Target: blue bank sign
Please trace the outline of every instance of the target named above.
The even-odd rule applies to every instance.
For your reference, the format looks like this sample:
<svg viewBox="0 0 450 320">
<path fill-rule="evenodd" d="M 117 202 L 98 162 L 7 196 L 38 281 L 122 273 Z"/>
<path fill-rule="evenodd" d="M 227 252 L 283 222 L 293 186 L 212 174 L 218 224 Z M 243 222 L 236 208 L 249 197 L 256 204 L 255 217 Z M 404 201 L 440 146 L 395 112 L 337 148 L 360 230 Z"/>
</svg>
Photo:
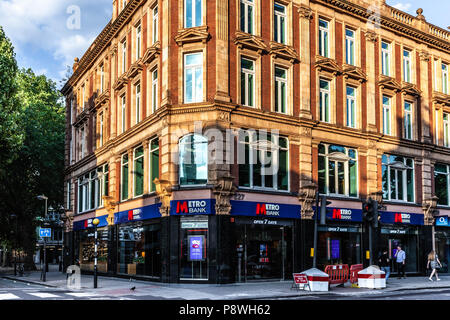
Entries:
<svg viewBox="0 0 450 320">
<path fill-rule="evenodd" d="M 441 226 L 450 227 L 449 222 L 448 216 L 439 216 L 441 217 L 436 217 L 435 224 L 437 226 Z"/>
<path fill-rule="evenodd" d="M 232 207 L 230 215 L 235 215 L 255 217 L 274 218 L 292 218 L 301 219 L 301 206 L 299 205 L 286 204 L 276 203 L 265 203 L 257 202 L 241 201 L 231 200 L 230 202 Z"/>
</svg>

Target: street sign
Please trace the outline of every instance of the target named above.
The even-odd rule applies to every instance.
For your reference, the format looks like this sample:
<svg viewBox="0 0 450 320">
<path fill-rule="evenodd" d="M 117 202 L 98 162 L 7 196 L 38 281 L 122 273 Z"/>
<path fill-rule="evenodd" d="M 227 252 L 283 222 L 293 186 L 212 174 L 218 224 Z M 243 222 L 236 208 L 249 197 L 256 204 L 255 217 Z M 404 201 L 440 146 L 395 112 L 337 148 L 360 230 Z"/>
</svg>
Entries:
<svg viewBox="0 0 450 320">
<path fill-rule="evenodd" d="M 40 228 L 39 231 L 39 236 L 42 237 L 51 237 L 51 228 Z"/>
</svg>

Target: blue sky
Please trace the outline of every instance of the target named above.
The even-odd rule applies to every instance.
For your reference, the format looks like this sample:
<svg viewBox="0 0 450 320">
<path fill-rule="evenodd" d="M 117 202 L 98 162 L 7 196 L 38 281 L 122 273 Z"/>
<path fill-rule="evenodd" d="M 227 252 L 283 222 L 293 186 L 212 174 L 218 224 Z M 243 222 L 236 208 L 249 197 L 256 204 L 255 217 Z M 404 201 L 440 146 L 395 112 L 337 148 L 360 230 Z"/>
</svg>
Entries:
<svg viewBox="0 0 450 320">
<path fill-rule="evenodd" d="M 111 18 L 112 14 L 112 0 L 0 0 L 0 24 L 14 45 L 18 62 L 20 67 L 30 67 L 38 74 L 44 74 L 57 82 L 65 75 L 66 65 L 72 66 L 74 57 L 80 58 Z M 449 14 L 450 10 L 450 0 L 387 0 L 388 4 L 394 6 L 415 16 L 417 8 L 421 7 L 428 22 L 446 29 L 450 24 Z"/>
</svg>

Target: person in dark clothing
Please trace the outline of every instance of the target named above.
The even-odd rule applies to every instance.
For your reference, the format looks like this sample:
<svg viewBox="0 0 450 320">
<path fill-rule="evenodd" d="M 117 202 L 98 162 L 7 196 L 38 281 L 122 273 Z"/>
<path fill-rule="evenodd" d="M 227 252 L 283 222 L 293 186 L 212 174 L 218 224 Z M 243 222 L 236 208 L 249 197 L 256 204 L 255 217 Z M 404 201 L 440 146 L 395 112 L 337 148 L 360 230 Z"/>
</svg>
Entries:
<svg viewBox="0 0 450 320">
<path fill-rule="evenodd" d="M 385 276 L 386 282 L 387 284 L 390 273 L 390 261 L 387 248 L 386 250 L 385 248 L 379 259 L 379 265 L 381 269 L 381 270 L 385 272 Z"/>
</svg>

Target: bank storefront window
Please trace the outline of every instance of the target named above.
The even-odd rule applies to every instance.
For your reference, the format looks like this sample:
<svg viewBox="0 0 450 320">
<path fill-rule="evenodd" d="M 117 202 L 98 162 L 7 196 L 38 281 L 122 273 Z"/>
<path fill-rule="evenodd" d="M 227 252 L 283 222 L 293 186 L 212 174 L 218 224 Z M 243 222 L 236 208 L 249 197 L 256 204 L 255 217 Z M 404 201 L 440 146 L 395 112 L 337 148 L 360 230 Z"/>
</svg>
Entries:
<svg viewBox="0 0 450 320">
<path fill-rule="evenodd" d="M 142 221 L 125 225 L 120 225 L 118 229 L 118 273 L 132 275 L 146 276 L 159 278 L 161 275 L 161 250 L 160 248 L 161 228 L 159 223 L 143 225 Z"/>
<path fill-rule="evenodd" d="M 78 260 L 80 264 L 80 269 L 83 271 L 94 271 L 95 245 L 95 228 L 91 228 L 86 230 L 82 230 L 78 232 Z M 108 244 L 109 237 L 108 228 L 104 227 L 105 228 L 98 228 L 98 249 L 97 270 L 100 272 L 107 272 Z"/>
<path fill-rule="evenodd" d="M 180 217 L 180 238 L 181 242 L 180 247 L 180 280 L 208 280 L 208 258 L 207 251 L 208 247 L 207 243 L 208 239 L 208 217 Z"/>
</svg>

